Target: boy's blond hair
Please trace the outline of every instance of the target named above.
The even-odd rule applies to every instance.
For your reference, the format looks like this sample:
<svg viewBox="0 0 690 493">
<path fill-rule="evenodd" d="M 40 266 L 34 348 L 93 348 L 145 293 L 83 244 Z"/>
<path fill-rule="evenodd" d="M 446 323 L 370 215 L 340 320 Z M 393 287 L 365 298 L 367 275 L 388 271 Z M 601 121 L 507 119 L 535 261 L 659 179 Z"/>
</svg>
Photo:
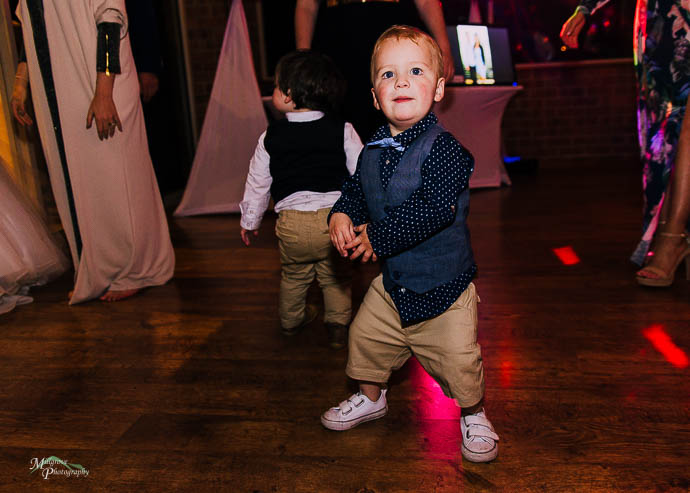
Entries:
<svg viewBox="0 0 690 493">
<path fill-rule="evenodd" d="M 433 38 L 426 33 L 416 28 L 405 25 L 393 25 L 381 34 L 376 43 L 373 50 L 370 65 L 370 73 L 372 84 L 374 83 L 376 72 L 376 60 L 382 44 L 387 40 L 393 38 L 397 40 L 405 39 L 413 42 L 418 45 L 425 44 L 430 51 L 432 66 L 436 71 L 437 80 L 443 77 L 443 56 L 439 47 Z"/>
</svg>

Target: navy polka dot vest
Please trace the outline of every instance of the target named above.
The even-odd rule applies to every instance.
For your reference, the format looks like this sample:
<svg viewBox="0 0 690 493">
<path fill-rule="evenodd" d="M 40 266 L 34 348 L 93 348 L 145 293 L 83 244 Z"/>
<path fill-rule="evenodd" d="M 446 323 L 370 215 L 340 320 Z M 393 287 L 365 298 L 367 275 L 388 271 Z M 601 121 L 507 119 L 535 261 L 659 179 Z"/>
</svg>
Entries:
<svg viewBox="0 0 690 493">
<path fill-rule="evenodd" d="M 384 260 L 382 269 L 384 285 L 387 291 L 391 291 L 394 285 L 402 286 L 417 293 L 423 293 L 456 279 L 459 275 L 472 268 L 474 261 L 466 220 L 469 210 L 469 189 L 465 189 L 458 197 L 454 222 L 431 237 L 412 248 Z M 414 140 L 401 159 L 386 188 L 383 187 L 378 166 L 381 149 L 368 147 L 363 151 L 361 165 L 362 186 L 371 219 L 377 221 L 385 217 L 389 209 L 399 205 L 421 186 L 421 166 L 439 134 L 446 130 L 436 123 Z M 413 213 L 410 218 L 411 223 L 417 220 Z"/>
</svg>

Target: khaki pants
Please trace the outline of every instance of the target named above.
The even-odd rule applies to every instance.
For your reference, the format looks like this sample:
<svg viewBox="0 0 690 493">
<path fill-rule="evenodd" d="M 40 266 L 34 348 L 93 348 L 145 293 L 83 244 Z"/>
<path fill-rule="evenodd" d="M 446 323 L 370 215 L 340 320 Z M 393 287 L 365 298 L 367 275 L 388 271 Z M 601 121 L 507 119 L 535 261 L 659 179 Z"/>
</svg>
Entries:
<svg viewBox="0 0 690 493">
<path fill-rule="evenodd" d="M 328 230 L 327 218 L 330 207 L 313 212 L 309 211 L 286 210 L 280 211 L 275 230 L 279 241 L 279 248 L 282 267 L 279 301 L 279 313 L 282 327 L 289 329 L 300 325 L 304 319 L 307 290 L 316 277 L 323 293 L 325 310 L 324 319 L 325 323 L 349 324 L 351 317 L 351 267 L 348 260 L 340 257 L 331 243 Z"/>
<path fill-rule="evenodd" d="M 350 328 L 349 341 L 349 353 L 346 374 L 355 380 L 382 383 L 387 382 L 392 370 L 399 369 L 413 353 L 421 365 L 438 383 L 447 397 L 454 398 L 461 407 L 468 407 L 476 404 L 482 399 L 484 391 L 483 369 L 480 347 L 477 341 L 477 296 L 474 284 L 470 283 L 468 287 L 450 308 L 436 317 L 407 327 L 402 326 L 398 312 L 389 294 L 384 289 L 381 274 L 374 279 Z"/>
</svg>

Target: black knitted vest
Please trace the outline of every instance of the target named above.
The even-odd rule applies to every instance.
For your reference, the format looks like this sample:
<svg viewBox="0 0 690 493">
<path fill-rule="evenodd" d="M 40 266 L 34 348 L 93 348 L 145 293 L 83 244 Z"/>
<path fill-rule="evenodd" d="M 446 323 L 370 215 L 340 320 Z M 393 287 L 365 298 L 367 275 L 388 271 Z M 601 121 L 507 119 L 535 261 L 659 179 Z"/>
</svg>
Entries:
<svg viewBox="0 0 690 493">
<path fill-rule="evenodd" d="M 272 177 L 271 194 L 275 203 L 294 193 L 300 191 L 309 191 L 322 193 L 340 190 L 344 180 L 348 175 L 344 145 L 344 121 L 325 115 L 322 119 L 306 122 L 290 122 L 286 119 L 275 122 L 268 127 L 264 142 L 265 147 L 270 157 L 270 173 Z"/>
</svg>

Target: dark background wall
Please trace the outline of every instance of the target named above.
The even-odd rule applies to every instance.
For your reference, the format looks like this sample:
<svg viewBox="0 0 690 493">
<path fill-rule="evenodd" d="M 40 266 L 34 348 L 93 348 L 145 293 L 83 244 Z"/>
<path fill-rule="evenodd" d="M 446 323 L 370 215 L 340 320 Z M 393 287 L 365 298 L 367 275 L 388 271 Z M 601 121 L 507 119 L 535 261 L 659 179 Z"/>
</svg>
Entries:
<svg viewBox="0 0 690 493">
<path fill-rule="evenodd" d="M 540 63 L 518 64 L 516 77 L 525 90 L 509 104 L 504 117 L 503 132 L 506 154 L 539 158 L 540 162 L 558 165 L 571 159 L 603 157 L 630 159 L 638 155 L 635 116 L 635 80 L 631 59 L 598 61 L 590 63 Z M 197 122 L 200 128 L 211 91 L 215 70 L 230 7 L 230 0 L 185 0 L 190 54 Z M 261 61 L 256 49 L 260 44 L 259 34 L 263 29 L 270 65 L 275 57 L 276 45 L 285 52 L 293 48 L 292 19 L 294 0 L 243 0 L 257 71 L 261 71 Z M 552 2 L 540 2 L 545 5 L 552 22 L 540 20 L 540 25 L 560 24 L 574 8 L 575 2 Z M 628 53 L 632 34 L 625 28 L 616 35 L 625 57 Z M 630 0 L 623 0 L 616 5 L 618 11 L 629 11 L 631 21 L 633 12 Z M 259 8 L 263 10 L 264 26 L 259 27 Z M 270 82 L 262 84 L 265 92 L 270 90 Z"/>
<path fill-rule="evenodd" d="M 517 80 L 525 89 L 508 105 L 503 122 L 503 134 L 506 154 L 538 158 L 556 163 L 573 158 L 591 157 L 634 158 L 638 153 L 635 122 L 635 83 L 632 63 L 630 59 L 612 61 L 606 58 L 595 63 L 525 63 L 517 65 Z M 549 41 L 556 61 L 628 56 L 631 51 L 632 23 L 634 12 L 634 0 L 612 2 L 594 16 L 582 39 L 583 50 L 561 52 L 557 37 L 561 24 L 578 4 L 577 0 L 494 0 L 497 7 L 497 23 L 510 24 L 516 61 L 529 61 L 539 56 L 540 49 L 531 54 L 527 53 L 523 41 L 543 34 Z M 201 128 L 210 94 L 232 0 L 183 0 L 187 31 L 193 99 L 197 128 Z M 278 58 L 294 47 L 293 18 L 295 0 L 243 0 L 256 69 L 262 91 L 267 94 L 271 89 L 270 75 Z M 469 0 L 445 0 L 444 10 L 448 23 L 464 22 Z M 159 0 L 159 12 L 165 12 L 163 2 Z"/>
<path fill-rule="evenodd" d="M 508 155 L 539 158 L 540 162 L 550 165 L 564 165 L 570 160 L 585 158 L 605 158 L 634 160 L 639 154 L 636 123 L 636 84 L 632 59 L 611 59 L 599 61 L 517 65 L 517 77 L 524 90 L 510 102 L 505 113 L 502 127 L 505 149 Z"/>
</svg>

